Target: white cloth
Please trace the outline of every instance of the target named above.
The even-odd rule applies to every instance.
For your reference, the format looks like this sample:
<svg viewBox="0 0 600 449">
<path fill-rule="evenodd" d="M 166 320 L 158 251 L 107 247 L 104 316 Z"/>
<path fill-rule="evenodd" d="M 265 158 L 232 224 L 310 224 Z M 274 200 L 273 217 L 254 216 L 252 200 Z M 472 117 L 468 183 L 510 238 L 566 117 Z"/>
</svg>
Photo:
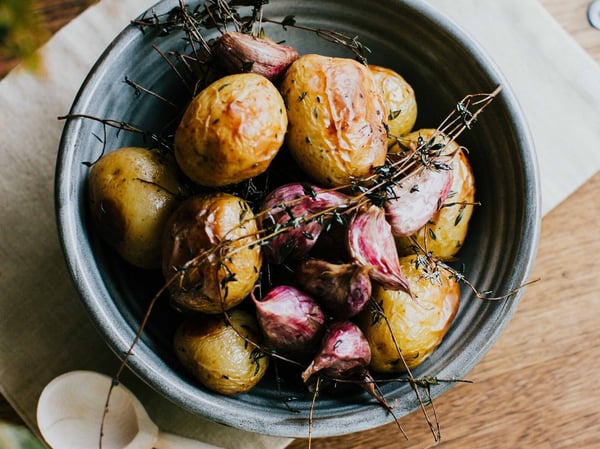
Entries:
<svg viewBox="0 0 600 449">
<path fill-rule="evenodd" d="M 89 321 L 69 278 L 58 242 L 53 210 L 53 178 L 57 145 L 63 124 L 55 118 L 67 112 L 78 88 L 93 63 L 110 41 L 130 20 L 152 4 L 155 0 L 102 0 L 64 28 L 42 49 L 46 75 L 39 77 L 17 68 L 0 83 L 0 276 L 0 390 L 34 431 L 37 398 L 45 384 L 61 373 L 77 369 L 89 369 L 113 375 L 117 362 Z M 600 153 L 593 148 L 600 140 L 600 67 L 583 52 L 535 0 L 430 0 L 453 17 L 491 54 L 515 91 L 529 121 L 540 159 L 544 214 L 564 199 L 600 168 Z M 201 420 L 173 406 L 128 374 L 122 381 L 138 395 L 160 428 L 229 449 L 273 449 L 285 447 L 291 440 L 256 435 Z"/>
</svg>

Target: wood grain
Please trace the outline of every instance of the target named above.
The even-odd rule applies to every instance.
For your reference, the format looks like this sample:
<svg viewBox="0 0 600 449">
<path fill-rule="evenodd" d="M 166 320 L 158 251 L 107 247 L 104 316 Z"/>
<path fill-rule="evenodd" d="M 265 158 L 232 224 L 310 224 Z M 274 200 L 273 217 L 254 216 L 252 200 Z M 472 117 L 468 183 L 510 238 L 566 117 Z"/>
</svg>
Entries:
<svg viewBox="0 0 600 449">
<path fill-rule="evenodd" d="M 597 197 L 600 186 L 599 172 L 582 187 L 544 218 L 539 252 L 532 277 L 540 277 L 542 281 L 528 288 L 513 319 L 493 348 L 469 376 L 474 384 L 458 384 L 435 402 L 442 429 L 442 443 L 438 446 L 447 449 L 471 448 L 490 449 L 522 448 L 555 449 L 600 447 L 600 395 L 596 383 L 600 375 L 600 262 L 595 256 L 600 254 L 600 236 L 597 223 L 600 212 L 600 202 Z M 422 448 L 434 443 L 421 414 L 416 412 L 400 420 L 410 440 L 405 441 L 393 423 L 374 430 L 344 436 L 312 440 L 312 449 L 365 449 Z M 600 62 L 600 32 L 589 26 L 586 18 L 587 0 L 540 0 L 546 8 L 568 32 L 596 61 Z M 36 7 L 44 17 L 51 32 L 55 32 L 90 4 L 90 0 L 36 0 Z M 0 419 L 19 422 L 18 416 L 5 401 L 0 400 Z M 308 441 L 300 439 L 291 444 L 290 449 L 308 448 Z M 0 60 L 0 79 L 12 63 Z"/>
</svg>

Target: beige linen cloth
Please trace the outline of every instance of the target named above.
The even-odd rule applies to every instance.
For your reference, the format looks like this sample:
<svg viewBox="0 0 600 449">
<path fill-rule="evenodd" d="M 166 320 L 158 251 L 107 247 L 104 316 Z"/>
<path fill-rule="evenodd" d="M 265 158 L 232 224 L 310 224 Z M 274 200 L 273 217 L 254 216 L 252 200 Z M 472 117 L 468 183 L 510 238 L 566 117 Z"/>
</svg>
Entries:
<svg viewBox="0 0 600 449">
<path fill-rule="evenodd" d="M 113 375 L 117 361 L 90 323 L 73 287 L 57 239 L 53 203 L 53 184 L 56 150 L 63 124 L 55 118 L 67 112 L 77 90 L 89 69 L 105 47 L 128 22 L 152 4 L 154 0 L 104 0 L 88 10 L 58 33 L 42 50 L 47 73 L 37 77 L 18 68 L 0 83 L 0 326 L 0 390 L 35 432 L 35 413 L 37 400 L 44 385 L 63 372 L 86 368 Z M 535 0 L 431 0 L 432 4 L 448 12 L 486 49 L 507 77 L 528 118 L 540 159 L 544 214 L 564 199 L 600 168 L 600 153 L 596 150 L 600 137 L 600 67 L 583 52 Z M 256 435 L 203 421 L 174 406 L 128 374 L 122 381 L 138 395 L 155 421 L 163 429 L 229 449 L 283 448 L 290 440 Z M 199 441 L 198 448 L 207 447 Z"/>
</svg>

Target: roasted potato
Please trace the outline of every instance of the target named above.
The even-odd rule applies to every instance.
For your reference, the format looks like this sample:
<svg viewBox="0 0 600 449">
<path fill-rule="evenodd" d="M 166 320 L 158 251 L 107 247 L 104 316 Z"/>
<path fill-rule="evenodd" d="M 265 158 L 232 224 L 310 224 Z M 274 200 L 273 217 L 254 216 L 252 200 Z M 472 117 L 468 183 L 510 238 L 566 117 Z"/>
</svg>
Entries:
<svg viewBox="0 0 600 449">
<path fill-rule="evenodd" d="M 224 193 L 214 193 L 190 197 L 175 210 L 166 226 L 163 241 L 163 273 L 169 285 L 169 291 L 175 304 L 182 308 L 207 313 L 219 313 L 238 305 L 252 290 L 259 276 L 262 260 L 260 246 L 251 244 L 258 234 L 257 224 L 253 212 L 244 200 L 233 195 Z"/>
<path fill-rule="evenodd" d="M 221 315 L 206 316 L 185 321 L 178 327 L 174 339 L 175 352 L 184 367 L 206 388 L 225 395 L 247 392 L 259 382 L 266 372 L 269 362 L 269 356 L 261 352 L 251 342 L 258 344 L 260 335 L 256 318 L 245 311 L 233 310 L 229 312 L 231 324 Z"/>
<path fill-rule="evenodd" d="M 287 70 L 280 89 L 286 102 L 289 123 L 287 141 L 290 152 L 301 168 L 322 186 L 339 186 L 348 184 L 352 178 L 363 178 L 369 175 L 373 167 L 384 164 L 387 151 L 387 113 L 381 90 L 376 84 L 371 72 L 363 65 L 351 59 L 329 57 L 313 54 L 301 56 Z"/>
<path fill-rule="evenodd" d="M 469 223 L 473 212 L 475 197 L 475 180 L 470 164 L 464 152 L 455 141 L 447 145 L 445 152 L 455 154 L 452 164 L 453 178 L 452 185 L 443 207 L 431 218 L 427 224 L 413 235 L 419 245 L 438 258 L 444 260 L 451 259 L 461 248 L 467 235 Z M 410 147 L 416 145 L 419 136 L 427 140 L 434 134 L 434 129 L 423 129 L 409 134 L 402 139 L 404 144 Z M 400 254 L 407 255 L 414 252 L 414 245 L 409 238 L 397 238 L 397 246 Z"/>
<path fill-rule="evenodd" d="M 171 156 L 161 151 L 135 147 L 124 147 L 105 154 L 92 166 L 88 179 L 88 194 L 91 218 L 101 237 L 121 255 L 129 263 L 142 268 L 159 268 L 161 263 L 161 244 L 163 228 L 170 214 L 179 202 L 181 186 L 175 161 Z"/>
<path fill-rule="evenodd" d="M 382 91 L 383 99 L 386 105 L 388 113 L 388 146 L 392 146 L 395 141 L 396 137 L 402 136 L 410 132 L 415 124 L 417 117 L 417 104 L 415 94 L 411 85 L 398 73 L 388 68 L 374 65 L 370 65 L 369 69 L 375 78 L 375 82 L 379 85 Z"/>
<path fill-rule="evenodd" d="M 186 110 L 175 133 L 175 155 L 178 163 L 184 173 L 194 182 L 204 186 L 223 186 L 240 182 L 263 173 L 268 167 L 283 143 L 287 127 L 287 116 L 282 97 L 273 84 L 265 77 L 252 73 L 229 75 L 219 79 L 202 90 L 192 101 Z"/>
<path fill-rule="evenodd" d="M 415 265 L 416 258 L 413 256 L 400 259 L 401 267 L 408 281 L 413 298 L 406 292 L 387 290 L 380 286 L 375 286 L 373 290 L 373 299 L 380 306 L 382 313 L 371 310 L 363 311 L 359 317 L 359 324 L 369 342 L 372 353 L 371 368 L 375 371 L 383 373 L 401 372 L 406 370 L 399 353 L 399 349 L 409 370 L 416 367 L 429 357 L 439 345 L 451 324 L 457 312 L 460 299 L 460 290 L 457 281 L 446 273 L 441 271 L 438 279 L 431 279 L 423 276 L 423 270 Z"/>
</svg>

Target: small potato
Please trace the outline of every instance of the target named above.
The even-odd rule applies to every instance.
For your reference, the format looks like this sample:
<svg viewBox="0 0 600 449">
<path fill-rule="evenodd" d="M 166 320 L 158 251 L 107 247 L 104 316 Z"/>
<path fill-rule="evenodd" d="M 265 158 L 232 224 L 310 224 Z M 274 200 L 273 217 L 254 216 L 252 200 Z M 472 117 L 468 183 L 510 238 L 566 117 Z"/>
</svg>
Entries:
<svg viewBox="0 0 600 449">
<path fill-rule="evenodd" d="M 432 253 L 433 256 L 443 260 L 450 260 L 461 248 L 467 235 L 470 220 L 473 212 L 475 197 L 475 179 L 470 165 L 464 151 L 453 141 L 446 148 L 446 153 L 457 152 L 452 162 L 453 178 L 452 185 L 444 206 L 430 219 L 429 223 L 416 232 L 413 236 L 421 247 Z M 409 134 L 402 139 L 404 143 L 411 142 L 414 146 L 419 135 L 428 140 L 435 131 L 431 129 L 425 129 Z M 414 252 L 413 243 L 407 238 L 397 238 L 397 246 L 401 255 L 407 255 Z"/>
<path fill-rule="evenodd" d="M 169 290 L 172 298 L 176 304 L 183 308 L 205 313 L 220 313 L 237 305 L 250 294 L 259 276 L 262 260 L 260 246 L 251 244 L 258 234 L 257 224 L 253 212 L 244 200 L 233 195 L 222 193 L 193 196 L 180 205 L 170 218 L 166 226 L 163 244 L 163 273 L 168 282 L 175 276 L 179 279 L 169 285 Z"/>
<path fill-rule="evenodd" d="M 346 185 L 354 178 L 363 178 L 369 175 L 373 167 L 383 165 L 387 151 L 387 112 L 380 89 L 376 84 L 371 72 L 363 65 L 354 60 L 310 54 L 298 58 L 287 71 L 280 89 L 286 101 L 289 123 L 287 141 L 291 153 L 299 165 L 306 173 L 320 184 L 328 187 Z"/>
<path fill-rule="evenodd" d="M 414 300 L 405 291 L 389 291 L 377 285 L 373 291 L 373 298 L 382 308 L 384 317 L 369 310 L 362 312 L 359 318 L 361 327 L 369 343 L 372 353 L 371 368 L 375 371 L 386 373 L 403 372 L 405 368 L 398 353 L 397 344 L 407 365 L 411 369 L 417 366 L 427 359 L 439 345 L 455 317 L 460 302 L 460 290 L 457 281 L 442 271 L 439 281 L 425 278 L 421 269 L 416 268 L 414 256 L 400 259 L 402 269 L 408 281 Z M 391 328 L 395 339 L 395 343 L 388 329 Z"/>
<path fill-rule="evenodd" d="M 268 167 L 283 143 L 287 125 L 287 116 L 282 97 L 273 84 L 265 77 L 252 73 L 246 73 L 227 76 L 215 81 L 200 92 L 192 101 L 185 112 L 175 134 L 175 155 L 178 163 L 184 173 L 194 182 L 204 186 L 223 186 L 240 182 L 263 173 Z"/>
<path fill-rule="evenodd" d="M 161 151 L 135 147 L 124 147 L 106 154 L 92 166 L 88 179 L 88 195 L 92 221 L 102 238 L 120 254 L 129 263 L 142 268 L 159 268 L 161 263 L 161 245 L 163 228 L 170 214 L 179 202 L 178 198 L 181 188 L 176 165 L 172 156 Z"/>
<path fill-rule="evenodd" d="M 379 85 L 383 92 L 383 99 L 387 107 L 388 115 L 388 146 L 390 146 L 395 142 L 395 138 L 406 134 L 410 132 L 415 124 L 417 117 L 417 104 L 415 94 L 411 85 L 399 74 L 391 69 L 379 66 L 370 65 L 369 68 L 375 79 L 375 82 Z"/>
<path fill-rule="evenodd" d="M 231 326 L 223 316 L 207 316 L 197 319 L 184 321 L 177 330 L 174 339 L 175 352 L 184 367 L 205 387 L 221 394 L 228 395 L 247 392 L 255 386 L 264 375 L 268 367 L 269 356 L 261 352 L 250 342 L 260 344 L 258 325 L 255 317 L 246 312 L 239 310 L 230 311 Z"/>
</svg>

